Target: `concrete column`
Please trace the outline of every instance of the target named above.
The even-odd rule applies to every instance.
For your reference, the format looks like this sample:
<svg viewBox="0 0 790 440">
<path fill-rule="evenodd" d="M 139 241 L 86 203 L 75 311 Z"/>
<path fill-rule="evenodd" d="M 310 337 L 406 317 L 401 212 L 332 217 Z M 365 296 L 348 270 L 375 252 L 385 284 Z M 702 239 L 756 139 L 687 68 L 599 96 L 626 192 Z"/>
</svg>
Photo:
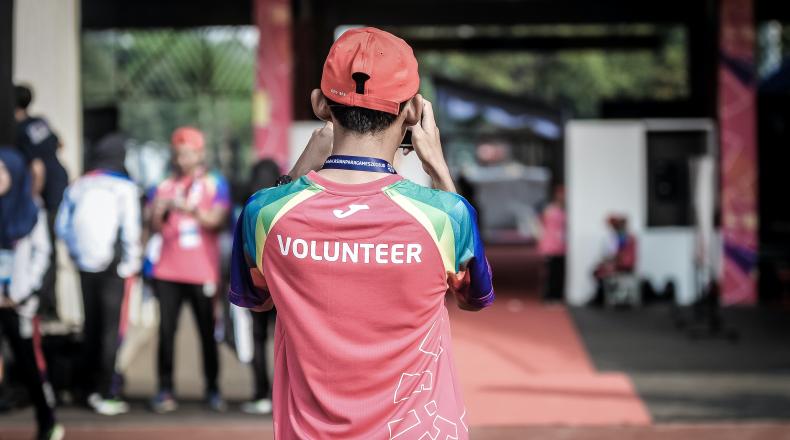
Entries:
<svg viewBox="0 0 790 440">
<path fill-rule="evenodd" d="M 757 123 L 755 49 L 754 0 L 723 0 L 721 4 L 720 23 L 718 95 L 720 138 L 722 236 L 724 243 L 724 267 L 721 283 L 722 302 L 726 305 L 746 305 L 757 303 L 758 252 L 757 153 L 756 121 Z"/>
<path fill-rule="evenodd" d="M 293 92 L 291 85 L 293 57 L 291 41 L 292 18 L 290 0 L 256 0 L 254 4 L 254 14 L 255 22 L 259 29 L 258 65 L 256 71 L 255 92 L 253 102 L 253 122 L 254 144 L 257 158 L 262 159 L 267 158 L 275 160 L 284 171 L 289 158 L 289 136 L 292 122 Z"/>
<path fill-rule="evenodd" d="M 76 0 L 16 0 L 14 7 L 13 80 L 33 86 L 34 98 L 30 111 L 34 115 L 41 115 L 47 119 L 64 145 L 59 155 L 71 178 L 78 176 L 82 168 L 82 115 L 80 84 L 80 54 L 79 50 L 80 26 L 79 20 L 80 2 Z"/>
</svg>

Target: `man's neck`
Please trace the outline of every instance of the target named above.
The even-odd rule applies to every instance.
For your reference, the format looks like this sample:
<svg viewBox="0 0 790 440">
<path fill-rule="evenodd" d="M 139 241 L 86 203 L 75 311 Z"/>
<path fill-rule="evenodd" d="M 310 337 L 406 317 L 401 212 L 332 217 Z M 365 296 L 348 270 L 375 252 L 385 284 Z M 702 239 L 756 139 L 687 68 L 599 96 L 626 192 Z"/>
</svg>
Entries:
<svg viewBox="0 0 790 440">
<path fill-rule="evenodd" d="M 378 158 L 393 163 L 397 149 L 396 145 L 400 141 L 398 133 L 389 130 L 375 135 L 352 135 L 336 132 L 333 143 L 332 154 L 337 155 L 360 156 Z M 325 169 L 318 172 L 329 179 L 343 183 L 364 183 L 382 178 L 384 174 L 376 172 L 359 171 L 340 169 Z"/>
<path fill-rule="evenodd" d="M 393 147 L 394 142 L 386 136 L 376 136 L 370 135 L 368 136 L 335 136 L 332 151 L 332 155 L 345 155 L 356 156 L 373 157 L 385 160 L 391 163 L 394 158 L 396 148 Z"/>
<path fill-rule="evenodd" d="M 183 170 L 178 171 L 177 174 L 179 178 L 195 178 L 201 175 L 203 167 L 199 166 L 187 171 Z"/>
</svg>

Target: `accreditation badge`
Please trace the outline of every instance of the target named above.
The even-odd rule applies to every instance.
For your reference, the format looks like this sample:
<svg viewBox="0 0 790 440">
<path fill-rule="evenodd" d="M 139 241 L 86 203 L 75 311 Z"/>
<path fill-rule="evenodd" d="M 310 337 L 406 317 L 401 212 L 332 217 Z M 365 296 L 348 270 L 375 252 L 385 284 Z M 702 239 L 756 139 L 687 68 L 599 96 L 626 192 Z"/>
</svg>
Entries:
<svg viewBox="0 0 790 440">
<path fill-rule="evenodd" d="M 202 241 L 198 222 L 192 218 L 183 218 L 178 222 L 179 246 L 183 249 L 193 249 L 199 247 Z"/>
</svg>

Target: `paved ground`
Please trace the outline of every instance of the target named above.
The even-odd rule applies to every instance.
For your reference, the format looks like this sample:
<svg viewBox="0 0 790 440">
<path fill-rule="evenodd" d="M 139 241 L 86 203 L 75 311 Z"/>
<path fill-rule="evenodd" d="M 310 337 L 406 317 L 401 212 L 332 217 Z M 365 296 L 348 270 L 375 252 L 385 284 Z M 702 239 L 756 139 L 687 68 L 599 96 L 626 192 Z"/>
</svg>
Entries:
<svg viewBox="0 0 790 440">
<path fill-rule="evenodd" d="M 661 425 L 646 427 L 518 427 L 476 428 L 471 431 L 474 440 L 628 440 L 790 440 L 790 425 L 770 424 L 758 424 L 680 425 Z M 229 439 L 238 440 L 273 440 L 270 424 L 250 422 L 237 423 L 208 424 L 203 421 L 189 424 L 134 426 L 119 424 L 112 426 L 68 426 L 67 431 L 67 439 L 88 440 L 140 440 L 180 439 L 199 440 Z M 26 440 L 31 438 L 32 430 L 21 428 L 0 428 L 0 440 Z"/>
<path fill-rule="evenodd" d="M 498 299 L 492 307 L 477 313 L 469 313 L 458 309 L 453 302 L 448 302 L 453 336 L 453 352 L 469 415 L 467 419 L 472 426 L 504 426 L 521 425 L 528 426 L 559 424 L 574 425 L 645 425 L 651 423 L 651 417 L 629 377 L 618 372 L 602 372 L 597 370 L 590 359 L 566 308 L 559 306 L 545 306 L 533 299 L 520 299 L 517 290 L 502 289 L 497 292 Z"/>
<path fill-rule="evenodd" d="M 516 261 L 517 248 L 506 248 L 492 254 L 492 262 L 499 270 L 498 281 L 501 294 L 495 314 L 463 314 L 453 329 L 457 346 L 456 355 L 467 358 L 462 368 L 475 370 L 474 363 L 493 358 L 498 366 L 496 371 L 481 366 L 478 370 L 492 378 L 489 384 L 466 380 L 471 404 L 484 407 L 506 403 L 512 414 L 523 414 L 520 419 L 497 420 L 498 427 L 481 419 L 472 429 L 474 440 L 651 440 L 655 439 L 790 440 L 790 316 L 785 312 L 758 309 L 728 310 L 724 316 L 727 324 L 741 333 L 737 342 L 688 338 L 675 325 L 668 309 L 659 306 L 631 311 L 543 307 L 534 301 L 535 293 L 520 286 L 535 284 L 538 260 L 529 255 L 526 268 Z M 131 414 L 107 419 L 78 408 L 62 408 L 59 414 L 69 430 L 68 439 L 229 439 L 271 439 L 271 419 L 244 415 L 238 411 L 238 403 L 247 397 L 251 388 L 250 373 L 225 346 L 222 350 L 222 385 L 227 397 L 232 399 L 232 410 L 224 415 L 207 412 L 201 405 L 202 385 L 199 356 L 191 314 L 184 312 L 178 339 L 176 378 L 183 405 L 177 413 L 162 417 L 146 411 L 145 400 L 155 391 L 154 362 L 155 344 L 143 344 L 127 370 L 127 391 L 134 409 Z M 599 409 L 601 417 L 616 407 L 597 404 L 644 401 L 654 425 L 626 427 L 610 420 L 609 426 L 591 427 L 577 416 Z M 0 416 L 0 440 L 28 439 L 32 435 L 30 410 Z M 601 392 L 568 380 L 569 375 L 587 378 L 609 390 Z M 473 323 L 482 326 L 475 332 Z"/>
<path fill-rule="evenodd" d="M 629 375 L 656 422 L 695 422 L 746 420 L 790 420 L 790 313 L 776 310 L 754 309 L 728 309 L 723 314 L 725 324 L 740 334 L 736 342 L 719 339 L 693 339 L 676 326 L 668 308 L 656 306 L 638 310 L 571 309 L 571 313 L 593 361 L 599 370 L 622 372 Z"/>
</svg>

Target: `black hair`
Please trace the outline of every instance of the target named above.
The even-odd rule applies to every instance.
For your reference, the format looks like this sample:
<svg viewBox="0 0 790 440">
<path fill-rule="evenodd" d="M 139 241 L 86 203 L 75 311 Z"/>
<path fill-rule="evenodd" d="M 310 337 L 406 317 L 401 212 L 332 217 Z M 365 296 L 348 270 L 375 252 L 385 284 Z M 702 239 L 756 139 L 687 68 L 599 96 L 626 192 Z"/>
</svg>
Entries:
<svg viewBox="0 0 790 440">
<path fill-rule="evenodd" d="M 30 88 L 22 85 L 15 85 L 14 90 L 15 102 L 16 108 L 20 108 L 26 110 L 32 101 L 32 92 Z"/>
<path fill-rule="evenodd" d="M 276 162 L 270 159 L 262 159 L 255 163 L 251 170 L 250 177 L 247 183 L 246 196 L 248 198 L 257 191 L 263 189 L 272 187 L 276 185 L 277 180 L 281 173 L 279 167 Z"/>
<path fill-rule="evenodd" d="M 388 128 L 393 124 L 397 117 L 397 115 L 385 112 L 360 107 L 343 105 L 327 99 L 330 109 L 333 115 L 340 125 L 344 128 L 360 134 L 375 134 Z M 400 110 L 403 110 L 405 103 L 401 103 Z"/>
<path fill-rule="evenodd" d="M 88 158 L 87 165 L 87 170 L 104 169 L 128 174 L 125 167 L 126 149 L 126 144 L 127 140 L 126 136 L 120 133 L 111 133 L 104 136 L 96 145 L 92 147 Z"/>
</svg>

